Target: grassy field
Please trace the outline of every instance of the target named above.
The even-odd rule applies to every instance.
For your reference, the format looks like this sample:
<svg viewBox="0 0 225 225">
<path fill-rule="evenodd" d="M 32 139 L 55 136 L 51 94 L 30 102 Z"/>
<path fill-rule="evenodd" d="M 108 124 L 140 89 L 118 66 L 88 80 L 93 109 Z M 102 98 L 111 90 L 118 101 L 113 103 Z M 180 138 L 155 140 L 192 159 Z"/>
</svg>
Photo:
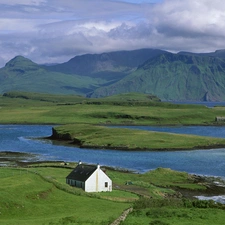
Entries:
<svg viewBox="0 0 225 225">
<path fill-rule="evenodd" d="M 156 207 L 152 208 L 148 208 L 143 210 L 137 210 L 133 211 L 121 225 L 211 225 L 211 224 L 215 225 L 219 225 L 223 224 L 225 219 L 225 215 L 224 210 L 215 209 L 209 208 L 198 208 L 192 207 L 194 208 L 176 207 Z"/>
<path fill-rule="evenodd" d="M 178 172 L 162 168 L 142 174 L 136 174 L 125 171 L 119 171 L 106 168 L 107 175 L 113 180 L 113 191 L 105 193 L 85 193 L 82 189 L 71 187 L 65 183 L 65 178 L 70 172 L 74 168 L 75 164 L 70 164 L 65 166 L 55 162 L 56 163 L 47 163 L 33 164 L 25 168 L 10 168 L 4 167 L 0 169 L 0 224 L 9 225 L 60 225 L 85 224 L 83 225 L 95 224 L 104 225 L 109 224 L 113 221 L 126 209 L 130 207 L 135 209 L 122 224 L 179 224 L 220 224 L 225 219 L 224 215 L 224 207 L 210 202 L 197 200 L 195 201 L 175 197 L 177 188 L 182 188 L 190 191 L 197 190 L 204 192 L 207 188 L 207 184 L 199 183 L 194 180 L 191 176 L 183 172 Z M 213 221 L 217 216 L 217 221 Z"/>
<path fill-rule="evenodd" d="M 18 123 L 20 124 L 25 123 L 44 124 L 48 123 L 55 124 L 88 123 L 93 124 L 115 124 L 146 125 L 206 125 L 215 124 L 215 116 L 225 116 L 225 109 L 222 107 L 216 107 L 211 109 L 205 107 L 193 108 L 195 107 L 186 108 L 182 108 L 159 106 L 140 106 L 136 107 L 132 106 L 123 106 L 101 105 L 78 104 L 74 105 L 58 105 L 51 103 L 43 103 L 39 105 L 39 102 L 31 101 L 28 105 L 26 100 L 21 101 L 21 106 L 14 105 L 16 100 L 14 99 L 4 104 L 0 102 L 1 111 L 0 112 L 1 116 L 0 123 Z"/>
<path fill-rule="evenodd" d="M 93 125 L 187 125 L 225 125 L 223 122 L 219 123 L 214 120 L 218 116 L 225 116 L 225 107 L 219 107 L 209 108 L 199 105 L 180 105 L 161 102 L 154 96 L 133 93 L 119 95 L 101 99 L 89 99 L 79 96 L 65 96 L 30 93 L 12 92 L 0 97 L 0 124 L 60 124 L 65 126 L 56 128 L 57 132 L 62 136 L 66 134 L 73 139 L 75 138 L 82 147 L 91 147 L 126 149 L 131 150 L 131 149 L 162 150 L 181 149 L 214 148 L 223 147 L 225 144 L 225 139 L 220 139 L 187 135 L 180 135 L 124 129 L 111 129 L 101 126 L 90 126 Z"/>
<path fill-rule="evenodd" d="M 0 123 L 17 123 L 21 124 L 25 123 L 42 124 L 68 124 L 77 123 L 100 124 L 121 124 L 144 125 L 208 125 L 215 124 L 215 116 L 225 116 L 225 107 L 220 107 L 208 108 L 204 106 L 196 105 L 179 105 L 159 102 L 149 99 L 146 95 L 134 94 L 129 97 L 125 96 L 120 96 L 101 99 L 88 99 L 78 96 L 56 96 L 40 94 L 32 94 L 26 95 L 23 93 L 12 97 L 0 96 Z"/>
<path fill-rule="evenodd" d="M 124 210 L 130 206 L 130 203 L 124 203 L 106 200 L 94 197 L 69 193 L 58 188 L 55 184 L 48 181 L 39 176 L 38 174 L 27 172 L 23 170 L 5 168 L 1 168 L 0 173 L 1 186 L 0 189 L 0 224 L 9 225 L 50 225 L 73 224 L 107 224 L 117 218 L 122 212 Z M 48 168 L 49 173 L 51 176 L 51 169 Z M 131 194 L 129 197 L 134 195 Z"/>
<path fill-rule="evenodd" d="M 107 175 L 113 180 L 113 187 L 114 193 L 106 192 L 108 193 L 96 193 L 93 195 L 94 197 L 107 198 L 113 199 L 113 197 L 120 201 L 128 201 L 137 200 L 139 195 L 149 196 L 153 197 L 160 198 L 166 194 L 175 192 L 171 188 L 175 187 L 178 188 L 185 188 L 191 190 L 204 190 L 207 188 L 200 183 L 196 182 L 188 173 L 184 172 L 179 172 L 168 169 L 163 168 L 159 168 L 155 170 L 142 174 L 138 174 L 125 171 L 120 171 L 109 168 L 106 168 Z M 52 163 L 42 164 L 30 167 L 29 170 L 36 173 L 41 175 L 44 178 L 50 181 L 65 186 L 61 189 L 66 189 L 67 192 L 78 193 L 76 194 L 81 195 L 85 193 L 80 189 L 75 189 L 65 185 L 65 178 L 71 170 L 77 164 L 70 164 L 62 169 L 60 163 L 55 163 L 54 167 L 52 167 Z M 120 192 L 121 190 L 130 191 L 125 194 L 124 192 Z M 130 192 L 134 193 L 134 195 L 128 194 Z"/>
<path fill-rule="evenodd" d="M 212 148 L 225 146 L 225 139 L 219 138 L 213 138 L 201 136 L 191 135 L 173 134 L 161 132 L 157 132 L 132 129 L 122 128 L 113 128 L 102 126 L 97 126 L 85 124 L 74 124 L 72 125 L 67 125 L 55 127 L 54 138 L 68 140 L 69 142 L 73 141 L 81 147 L 90 148 L 112 149 L 133 150 L 174 150 L 191 149 Z"/>
</svg>

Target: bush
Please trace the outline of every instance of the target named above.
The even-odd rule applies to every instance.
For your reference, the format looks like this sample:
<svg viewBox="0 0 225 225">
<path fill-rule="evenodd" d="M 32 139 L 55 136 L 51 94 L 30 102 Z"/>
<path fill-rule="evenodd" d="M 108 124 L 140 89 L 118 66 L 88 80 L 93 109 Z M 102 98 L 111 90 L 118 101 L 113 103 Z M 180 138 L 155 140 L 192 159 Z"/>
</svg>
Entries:
<svg viewBox="0 0 225 225">
<path fill-rule="evenodd" d="M 220 203 L 218 203 L 212 200 L 195 200 L 183 199 L 183 203 L 184 207 L 189 208 L 214 208 L 221 209 L 225 210 L 225 205 Z"/>
<path fill-rule="evenodd" d="M 166 199 L 152 199 L 144 198 L 140 198 L 140 199 L 136 201 L 134 205 L 134 209 L 144 209 L 154 207 L 172 206 L 177 207 L 182 207 L 183 205 L 183 203 L 181 199 L 174 199 L 170 198 Z"/>
</svg>

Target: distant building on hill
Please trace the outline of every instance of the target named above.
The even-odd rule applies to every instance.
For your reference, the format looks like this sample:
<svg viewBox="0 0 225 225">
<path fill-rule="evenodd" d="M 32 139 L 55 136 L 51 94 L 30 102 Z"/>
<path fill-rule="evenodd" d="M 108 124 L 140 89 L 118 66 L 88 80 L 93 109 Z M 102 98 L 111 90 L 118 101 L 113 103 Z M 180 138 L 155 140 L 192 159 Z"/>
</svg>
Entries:
<svg viewBox="0 0 225 225">
<path fill-rule="evenodd" d="M 66 183 L 72 186 L 81 188 L 86 192 L 101 192 L 112 191 L 112 181 L 100 167 L 99 165 L 85 165 L 80 162 L 79 163 L 75 169 L 66 177 Z"/>
</svg>

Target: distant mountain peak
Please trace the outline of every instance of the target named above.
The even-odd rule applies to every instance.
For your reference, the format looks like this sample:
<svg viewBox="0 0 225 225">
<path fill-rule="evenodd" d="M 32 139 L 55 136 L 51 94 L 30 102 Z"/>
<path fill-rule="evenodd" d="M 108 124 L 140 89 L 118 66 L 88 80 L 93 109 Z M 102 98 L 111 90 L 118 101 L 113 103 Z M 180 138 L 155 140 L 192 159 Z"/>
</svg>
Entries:
<svg viewBox="0 0 225 225">
<path fill-rule="evenodd" d="M 24 56 L 19 55 L 15 57 L 8 62 L 6 63 L 5 67 L 12 67 L 24 65 L 26 64 L 27 66 L 36 65 L 37 65 L 37 64 L 33 62 L 29 59 L 24 57 Z"/>
</svg>

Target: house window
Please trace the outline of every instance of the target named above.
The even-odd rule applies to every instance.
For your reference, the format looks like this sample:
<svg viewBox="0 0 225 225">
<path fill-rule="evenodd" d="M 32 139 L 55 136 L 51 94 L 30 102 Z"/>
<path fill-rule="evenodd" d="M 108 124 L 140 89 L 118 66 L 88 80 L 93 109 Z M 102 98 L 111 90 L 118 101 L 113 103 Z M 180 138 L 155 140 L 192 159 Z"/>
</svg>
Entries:
<svg viewBox="0 0 225 225">
<path fill-rule="evenodd" d="M 105 186 L 107 189 L 108 185 L 108 182 L 105 182 Z"/>
</svg>

